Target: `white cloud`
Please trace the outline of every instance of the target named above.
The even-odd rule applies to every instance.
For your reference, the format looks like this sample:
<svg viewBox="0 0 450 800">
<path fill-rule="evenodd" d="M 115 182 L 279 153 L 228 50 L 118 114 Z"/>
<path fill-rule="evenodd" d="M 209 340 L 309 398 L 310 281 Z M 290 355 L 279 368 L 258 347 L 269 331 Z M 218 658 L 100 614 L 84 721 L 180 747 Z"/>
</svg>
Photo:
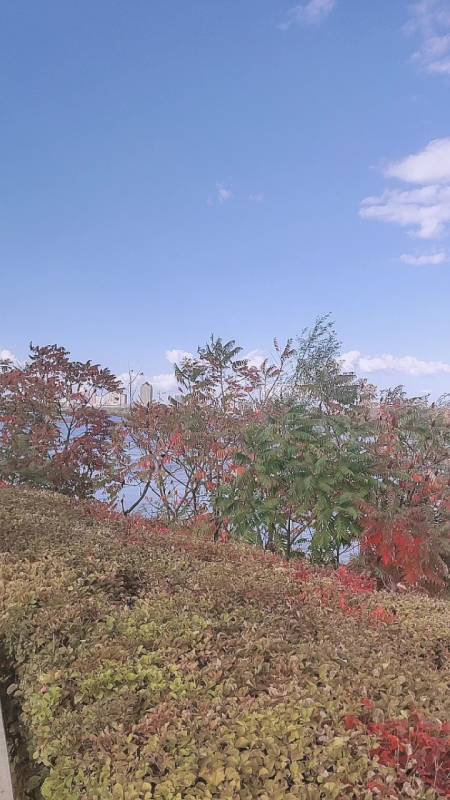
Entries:
<svg viewBox="0 0 450 800">
<path fill-rule="evenodd" d="M 153 388 L 155 398 L 157 399 L 162 396 L 176 393 L 178 386 L 173 369 L 171 372 L 154 374 L 147 374 L 140 372 L 133 371 L 132 376 L 134 375 L 132 386 L 132 391 L 134 396 L 138 396 L 140 388 L 144 382 L 150 383 Z M 176 349 L 165 350 L 165 358 L 171 365 L 180 364 L 184 358 L 191 358 L 193 354 L 182 349 Z M 117 376 L 119 380 L 127 391 L 129 391 L 129 381 L 130 377 L 129 372 L 125 372 Z"/>
<path fill-rule="evenodd" d="M 395 178 L 407 183 L 417 184 L 416 188 L 398 189 L 386 189 L 381 195 L 368 197 L 361 202 L 360 217 L 397 224 L 408 229 L 412 234 L 424 239 L 435 239 L 446 233 L 450 222 L 450 137 L 431 141 L 423 150 L 400 161 L 392 163 L 383 171 L 387 177 Z"/>
<path fill-rule="evenodd" d="M 138 397 L 140 388 L 146 381 L 153 386 L 154 395 L 157 400 L 160 395 L 172 393 L 177 389 L 177 382 L 173 372 L 170 373 L 164 373 L 153 375 L 149 375 L 141 374 L 133 381 L 131 389 L 134 398 Z M 129 373 L 127 372 L 116 376 L 128 394 L 129 390 Z"/>
<path fill-rule="evenodd" d="M 130 389 L 130 378 L 131 380 L 131 391 L 133 396 L 137 395 L 141 386 L 144 382 L 150 379 L 141 372 L 131 370 L 131 376 L 130 371 L 124 372 L 116 376 L 118 380 L 126 391 L 128 396 Z"/>
<path fill-rule="evenodd" d="M 223 204 L 240 196 L 244 197 L 243 193 L 236 195 L 234 191 L 227 185 L 223 183 L 216 183 L 215 194 L 210 194 L 206 201 L 208 207 L 213 207 L 218 203 Z M 246 197 L 247 200 L 254 203 L 260 203 L 264 202 L 265 196 L 263 192 L 257 191 L 255 192 L 250 192 Z"/>
<path fill-rule="evenodd" d="M 282 30 L 286 30 L 296 23 L 313 25 L 322 22 L 332 11 L 336 4 L 336 0 L 309 0 L 290 9 L 287 13 L 285 21 L 278 26 Z"/>
<path fill-rule="evenodd" d="M 173 370 L 172 372 L 153 374 L 135 373 L 136 377 L 132 385 L 132 392 L 136 398 L 139 394 L 139 390 L 143 383 L 147 381 L 152 385 L 155 399 L 166 396 L 175 394 L 178 388 L 178 384 Z M 165 359 L 172 365 L 176 364 L 180 365 L 184 358 L 194 358 L 193 354 L 186 350 L 174 348 L 165 351 Z M 260 367 L 263 362 L 266 358 L 266 354 L 257 348 L 248 352 L 244 357 L 248 362 L 250 366 Z M 125 372 L 117 376 L 119 380 L 127 391 L 129 390 L 129 372 Z M 0 351 L 2 353 L 7 351 Z"/>
<path fill-rule="evenodd" d="M 181 349 L 172 349 L 165 352 L 166 359 L 172 364 L 179 364 L 186 358 L 193 358 L 192 353 L 185 351 Z"/>
<path fill-rule="evenodd" d="M 439 361 L 429 361 L 421 360 L 413 356 L 395 356 L 391 354 L 384 354 L 377 356 L 364 355 L 360 351 L 355 350 L 342 354 L 342 364 L 344 369 L 361 374 L 366 374 L 382 372 L 389 373 L 401 373 L 412 376 L 450 375 L 450 364 Z M 173 371 L 150 375 L 140 374 L 133 385 L 133 392 L 138 395 L 140 387 L 146 380 L 152 385 L 155 399 L 160 399 L 177 393 L 178 385 Z M 266 357 L 264 351 L 255 349 L 246 353 L 244 357 L 251 366 L 260 367 Z M 166 350 L 166 359 L 172 364 L 179 363 L 182 358 L 191 356 L 190 352 L 180 349 Z M 128 389 L 129 373 L 124 373 L 118 378 L 123 382 L 124 387 Z"/>
<path fill-rule="evenodd" d="M 383 354 L 379 356 L 370 356 L 364 355 L 358 351 L 350 351 L 342 355 L 342 363 L 345 370 L 368 374 L 376 372 L 402 373 L 412 376 L 450 374 L 450 363 L 438 361 L 429 361 L 421 360 L 413 356 L 395 356 L 391 354 Z"/>
<path fill-rule="evenodd" d="M 404 182 L 422 185 L 431 184 L 446 184 L 450 182 L 450 137 L 432 140 L 423 150 L 418 153 L 410 155 L 401 161 L 390 164 L 385 170 L 385 176 L 399 179 Z"/>
<path fill-rule="evenodd" d="M 437 252 L 419 255 L 409 254 L 402 254 L 399 259 L 404 263 L 412 266 L 416 266 L 439 265 L 448 262 L 448 254 L 444 251 Z"/>
<path fill-rule="evenodd" d="M 162 373 L 160 374 L 154 375 L 149 378 L 149 381 L 153 387 L 154 392 L 157 397 L 159 393 L 160 394 L 173 393 L 177 388 L 177 382 L 175 377 L 173 373 Z"/>
<path fill-rule="evenodd" d="M 248 352 L 244 357 L 247 361 L 249 366 L 259 368 L 266 359 L 267 357 L 265 353 L 259 349 L 255 349 Z"/>
<path fill-rule="evenodd" d="M 230 200 L 233 196 L 233 192 L 222 183 L 216 183 L 216 187 L 218 199 L 220 203 L 223 203 Z"/>
<path fill-rule="evenodd" d="M 450 186 L 443 187 L 435 185 L 412 190 L 386 190 L 382 195 L 365 198 L 362 203 L 360 210 L 360 216 L 369 219 L 376 219 L 386 222 L 394 223 L 407 228 L 416 236 L 423 239 L 433 239 L 441 236 L 450 222 Z"/>
<path fill-rule="evenodd" d="M 411 6 L 411 17 L 406 30 L 417 37 L 419 41 L 418 47 L 412 57 L 424 70 L 430 74 L 450 75 L 450 0 L 421 0 Z"/>
<path fill-rule="evenodd" d="M 18 364 L 19 362 L 16 356 L 8 349 L 0 349 L 0 361 L 10 361 L 14 363 L 14 364 Z"/>
</svg>

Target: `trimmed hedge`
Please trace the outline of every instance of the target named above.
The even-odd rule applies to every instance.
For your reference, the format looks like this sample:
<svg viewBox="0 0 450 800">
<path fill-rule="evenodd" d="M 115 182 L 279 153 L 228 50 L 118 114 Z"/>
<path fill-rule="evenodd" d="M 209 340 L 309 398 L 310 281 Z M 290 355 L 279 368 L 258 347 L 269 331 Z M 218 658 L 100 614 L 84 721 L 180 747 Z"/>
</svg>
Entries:
<svg viewBox="0 0 450 800">
<path fill-rule="evenodd" d="M 18 800 L 28 797 L 56 800 L 177 800 L 207 798 L 276 800 L 405 797 L 432 799 L 450 796 L 447 770 L 449 731 L 444 724 L 449 708 L 448 609 L 447 602 L 411 594 L 395 597 L 370 591 L 370 585 L 344 570 L 339 575 L 286 566 L 274 557 L 231 543 L 212 544 L 199 533 L 166 530 L 138 521 L 125 523 L 119 518 L 98 519 L 96 509 L 52 494 L 4 488 L 0 492 L 0 639 L 6 657 L 5 672 L 16 676 L 8 691 L 20 708 L 21 729 L 25 733 L 31 777 Z M 403 731 L 401 744 L 395 745 L 396 730 Z"/>
</svg>

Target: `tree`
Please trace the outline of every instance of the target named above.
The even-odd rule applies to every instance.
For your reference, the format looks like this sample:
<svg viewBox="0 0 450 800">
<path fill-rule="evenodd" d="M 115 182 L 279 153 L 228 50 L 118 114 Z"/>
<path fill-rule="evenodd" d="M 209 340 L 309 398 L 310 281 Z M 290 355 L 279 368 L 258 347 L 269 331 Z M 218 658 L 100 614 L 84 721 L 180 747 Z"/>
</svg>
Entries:
<svg viewBox="0 0 450 800">
<path fill-rule="evenodd" d="M 307 541 L 310 555 L 315 561 L 338 564 L 344 550 L 348 549 L 360 532 L 361 501 L 368 496 L 370 481 L 370 464 L 368 419 L 374 395 L 374 389 L 343 369 L 340 357 L 340 345 L 332 321 L 326 316 L 318 319 L 312 328 L 303 330 L 294 349 L 290 341 L 281 355 L 281 376 L 265 410 L 271 419 L 261 419 L 260 425 L 253 428 L 245 438 L 239 462 L 247 467 L 246 473 L 240 476 L 233 487 L 222 492 L 224 505 L 230 514 L 232 527 L 239 536 L 255 536 L 257 541 L 267 547 L 281 549 L 289 559 Z"/>
<path fill-rule="evenodd" d="M 98 489 L 103 488 L 111 483 L 113 432 L 113 424 L 101 407 L 102 396 L 118 389 L 118 382 L 110 371 L 90 362 L 71 361 L 66 350 L 55 345 L 41 347 L 30 344 L 30 360 L 23 366 L 12 366 L 0 375 L 0 474 L 3 479 L 15 483 L 28 482 L 78 497 L 92 497 Z"/>
<path fill-rule="evenodd" d="M 147 408 L 136 404 L 125 422 L 128 446 L 125 482 L 136 487 L 138 497 L 127 509 L 123 503 L 124 513 L 128 513 L 145 500 L 149 510 L 154 514 L 162 514 L 169 520 L 188 518 L 204 512 L 215 514 L 214 496 L 219 485 L 226 479 L 247 407 L 248 392 L 254 384 L 253 373 L 246 361 L 237 359 L 240 349 L 234 342 L 223 343 L 220 338 L 211 337 L 210 341 L 198 351 L 198 358 L 189 357 L 174 368 L 179 392 L 166 403 L 155 403 Z M 220 521 L 215 515 L 215 531 L 218 536 Z"/>
<path fill-rule="evenodd" d="M 128 453 L 123 466 L 124 483 L 134 485 L 137 498 L 123 510 L 128 514 L 143 502 L 152 513 L 174 521 L 207 512 L 213 519 L 214 537 L 218 538 L 228 515 L 234 531 L 265 546 L 283 549 L 288 557 L 297 550 L 305 535 L 310 541 L 310 551 L 316 560 L 339 562 L 343 548 L 348 547 L 357 533 L 355 485 L 365 491 L 367 449 L 362 429 L 371 392 L 355 376 L 344 373 L 339 361 L 339 348 L 331 321 L 319 319 L 311 332 L 303 332 L 297 350 L 290 339 L 283 348 L 274 340 L 277 362 L 262 361 L 258 366 L 250 365 L 235 342 L 213 337 L 192 357 L 187 357 L 175 369 L 179 392 L 166 404 L 155 404 L 145 409 L 136 404 L 125 423 Z M 359 484 L 358 470 L 363 470 Z M 242 503 L 241 490 L 247 502 Z"/>
<path fill-rule="evenodd" d="M 369 388 L 365 381 L 358 380 L 354 373 L 343 370 L 341 358 L 341 345 L 336 333 L 335 326 L 329 315 L 318 317 L 312 329 L 305 328 L 297 340 L 295 368 L 291 380 L 291 388 L 296 398 L 322 411 L 333 413 L 355 407 Z"/>
<path fill-rule="evenodd" d="M 289 343 L 282 349 L 275 343 L 279 363 L 273 364 L 266 358 L 259 367 L 251 365 L 240 357 L 241 349 L 233 340 L 227 342 L 212 336 L 195 357 L 188 357 L 174 367 L 179 389 L 167 404 L 154 403 L 149 409 L 136 404 L 125 423 L 128 448 L 123 465 L 124 484 L 133 486 L 137 498 L 127 507 L 123 504 L 124 513 L 129 513 L 144 502 L 148 511 L 155 515 L 162 514 L 168 519 L 175 520 L 206 513 L 212 517 L 215 538 L 219 537 L 223 521 L 217 498 L 222 486 L 233 480 L 234 456 L 242 446 L 242 437 L 248 425 L 258 417 L 262 419 L 269 407 L 273 407 L 280 392 L 287 364 L 293 353 Z"/>
<path fill-rule="evenodd" d="M 222 490 L 222 501 L 225 512 L 229 515 L 231 531 L 238 537 L 252 540 L 267 549 L 282 551 L 288 559 L 305 549 L 305 544 L 311 557 L 318 562 L 338 564 L 343 550 L 349 547 L 360 532 L 361 499 L 368 496 L 370 485 L 370 459 L 363 437 L 346 425 L 345 420 L 334 419 L 334 437 L 323 423 L 322 415 L 313 415 L 303 406 L 296 405 L 285 409 L 285 413 L 272 419 L 269 424 L 255 426 L 248 431 L 244 439 L 245 449 L 236 459 L 240 467 L 235 482 Z"/>
<path fill-rule="evenodd" d="M 390 586 L 402 582 L 412 585 L 420 585 L 437 590 L 444 586 L 448 578 L 450 562 L 450 441 L 449 406 L 446 397 L 437 403 L 429 404 L 427 398 L 407 398 L 401 386 L 383 394 L 374 425 L 372 446 L 376 462 L 376 489 L 370 503 L 365 506 L 364 536 L 362 542 L 363 550 L 366 561 L 382 580 Z"/>
</svg>

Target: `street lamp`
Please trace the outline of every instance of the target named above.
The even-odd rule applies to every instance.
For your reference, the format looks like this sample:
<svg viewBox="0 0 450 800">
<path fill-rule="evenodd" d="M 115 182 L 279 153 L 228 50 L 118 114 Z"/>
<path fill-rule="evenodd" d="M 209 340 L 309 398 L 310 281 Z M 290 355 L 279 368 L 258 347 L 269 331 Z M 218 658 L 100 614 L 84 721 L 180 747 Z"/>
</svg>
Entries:
<svg viewBox="0 0 450 800">
<path fill-rule="evenodd" d="M 138 378 L 143 376 L 144 373 L 141 371 L 137 372 L 133 370 L 129 369 L 129 406 L 131 406 L 133 397 L 132 388 L 134 383 Z"/>
</svg>

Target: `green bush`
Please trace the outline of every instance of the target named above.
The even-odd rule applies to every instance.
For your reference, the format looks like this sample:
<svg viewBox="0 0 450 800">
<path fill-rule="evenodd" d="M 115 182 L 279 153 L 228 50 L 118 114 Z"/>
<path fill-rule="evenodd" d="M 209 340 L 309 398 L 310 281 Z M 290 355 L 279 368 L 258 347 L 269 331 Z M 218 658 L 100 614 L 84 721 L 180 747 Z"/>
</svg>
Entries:
<svg viewBox="0 0 450 800">
<path fill-rule="evenodd" d="M 229 543 L 212 544 L 193 532 L 164 530 L 115 518 L 98 520 L 89 507 L 52 494 L 4 488 L 0 492 L 0 638 L 6 656 L 5 673 L 16 676 L 8 691 L 18 705 L 33 777 L 20 796 L 56 800 L 179 800 L 201 798 L 278 800 L 398 797 L 436 798 L 442 795 L 411 766 L 405 771 L 381 763 L 376 736 L 369 730 L 371 721 L 406 719 L 415 713 L 442 722 L 449 707 L 448 603 L 412 594 L 401 596 L 349 592 L 328 572 L 300 575 L 271 555 Z"/>
</svg>

